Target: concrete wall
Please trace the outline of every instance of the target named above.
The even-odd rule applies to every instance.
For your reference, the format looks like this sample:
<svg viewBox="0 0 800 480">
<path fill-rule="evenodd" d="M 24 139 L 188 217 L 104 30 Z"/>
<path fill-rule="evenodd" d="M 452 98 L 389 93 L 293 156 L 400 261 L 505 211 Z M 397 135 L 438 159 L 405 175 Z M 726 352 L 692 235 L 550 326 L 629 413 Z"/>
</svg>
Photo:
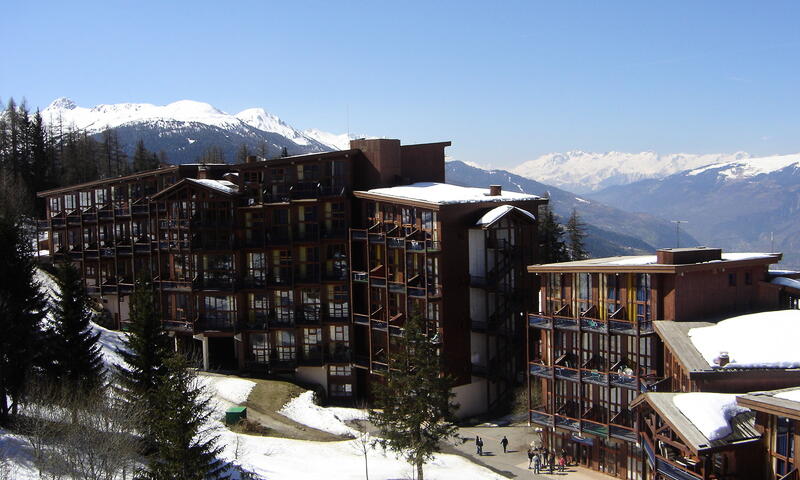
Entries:
<svg viewBox="0 0 800 480">
<path fill-rule="evenodd" d="M 486 380 L 476 377 L 472 377 L 472 382 L 468 384 L 463 385 L 453 388 L 455 395 L 454 401 L 460 405 L 456 413 L 458 418 L 465 418 L 483 413 L 488 409 L 486 394 L 487 390 Z"/>
<path fill-rule="evenodd" d="M 473 276 L 478 276 L 483 277 L 486 273 L 486 264 L 484 256 L 485 252 L 485 237 L 483 229 L 474 228 L 469 230 L 469 241 L 468 245 L 469 253 L 469 274 Z"/>
</svg>

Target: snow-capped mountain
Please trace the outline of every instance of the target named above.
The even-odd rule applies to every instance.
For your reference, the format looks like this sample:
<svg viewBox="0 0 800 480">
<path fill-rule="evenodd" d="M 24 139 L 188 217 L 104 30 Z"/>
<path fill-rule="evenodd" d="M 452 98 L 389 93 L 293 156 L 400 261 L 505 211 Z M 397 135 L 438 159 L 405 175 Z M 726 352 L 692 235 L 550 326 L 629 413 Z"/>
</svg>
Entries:
<svg viewBox="0 0 800 480">
<path fill-rule="evenodd" d="M 730 154 L 687 154 L 681 153 L 661 155 L 655 152 L 645 152 L 635 153 L 617 152 L 595 153 L 576 150 L 563 153 L 551 153 L 523 163 L 510 170 L 515 174 L 579 193 L 595 191 L 614 185 L 622 185 L 650 178 L 661 178 L 682 171 L 707 165 L 750 158 L 747 152 L 738 152 Z"/>
<path fill-rule="evenodd" d="M 800 153 L 795 154 L 741 159 L 694 168 L 659 179 L 648 179 L 626 185 L 613 186 L 587 195 L 593 199 L 623 210 L 648 213 L 669 220 L 687 220 L 680 228 L 691 233 L 704 244 L 738 251 L 780 251 L 784 253 L 784 265 L 800 269 L 800 224 L 796 221 L 800 210 Z"/>
<path fill-rule="evenodd" d="M 90 108 L 80 107 L 68 98 L 59 98 L 42 111 L 42 117 L 47 124 L 65 129 L 72 128 L 98 135 L 110 127 L 116 131 L 125 150 L 130 153 L 139 139 L 143 140 L 147 148 L 154 151 L 164 151 L 172 163 L 184 163 L 196 161 L 209 147 L 220 147 L 229 161 L 235 159 L 237 151 L 244 145 L 252 152 L 271 156 L 279 154 L 284 147 L 291 155 L 349 148 L 349 139 L 347 135 L 338 135 L 317 130 L 299 131 L 261 108 L 250 108 L 233 115 L 222 111 L 207 103 L 188 100 L 183 100 L 161 106 L 144 103 L 125 103 L 95 106 Z"/>
</svg>

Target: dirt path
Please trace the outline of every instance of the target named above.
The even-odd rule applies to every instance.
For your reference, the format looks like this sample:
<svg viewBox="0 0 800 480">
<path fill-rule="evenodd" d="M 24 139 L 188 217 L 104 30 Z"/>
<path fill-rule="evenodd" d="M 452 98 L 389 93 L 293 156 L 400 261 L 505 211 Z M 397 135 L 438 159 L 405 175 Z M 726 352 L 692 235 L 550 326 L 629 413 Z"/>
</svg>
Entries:
<svg viewBox="0 0 800 480">
<path fill-rule="evenodd" d="M 340 441 L 346 438 L 303 425 L 277 413 L 288 401 L 306 391 L 305 389 L 287 381 L 252 379 L 248 379 L 256 384 L 244 405 L 248 408 L 248 419 L 262 425 L 270 430 L 270 436 L 300 440 L 325 441 Z"/>
</svg>

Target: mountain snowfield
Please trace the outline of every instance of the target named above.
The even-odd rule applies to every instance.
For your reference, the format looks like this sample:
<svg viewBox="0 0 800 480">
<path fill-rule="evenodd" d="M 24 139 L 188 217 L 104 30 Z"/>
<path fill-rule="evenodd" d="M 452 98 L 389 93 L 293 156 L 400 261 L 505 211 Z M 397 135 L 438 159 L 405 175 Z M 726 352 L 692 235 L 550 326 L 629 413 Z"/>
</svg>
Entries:
<svg viewBox="0 0 800 480">
<path fill-rule="evenodd" d="M 578 150 L 561 153 L 550 153 L 525 162 L 510 170 L 513 173 L 580 194 L 600 190 L 609 186 L 629 184 L 640 180 L 652 178 L 661 178 L 675 173 L 708 165 L 750 159 L 751 155 L 745 152 L 705 154 L 695 154 L 679 153 L 662 155 L 655 152 L 632 153 L 615 151 L 603 153 L 586 152 Z"/>
<path fill-rule="evenodd" d="M 207 103 L 190 100 L 181 100 L 163 106 L 144 103 L 103 104 L 88 108 L 79 106 L 69 98 L 58 98 L 41 112 L 44 122 L 51 125 L 59 124 L 93 133 L 99 133 L 108 128 L 117 128 L 139 124 L 151 124 L 175 127 L 175 123 L 187 125 L 198 124 L 246 134 L 251 128 L 264 132 L 272 133 L 282 136 L 300 146 L 315 147 L 321 150 L 339 150 L 349 148 L 349 136 L 345 134 L 339 135 L 314 129 L 303 131 L 298 130 L 261 108 L 248 108 L 234 115 L 224 112 Z"/>
</svg>

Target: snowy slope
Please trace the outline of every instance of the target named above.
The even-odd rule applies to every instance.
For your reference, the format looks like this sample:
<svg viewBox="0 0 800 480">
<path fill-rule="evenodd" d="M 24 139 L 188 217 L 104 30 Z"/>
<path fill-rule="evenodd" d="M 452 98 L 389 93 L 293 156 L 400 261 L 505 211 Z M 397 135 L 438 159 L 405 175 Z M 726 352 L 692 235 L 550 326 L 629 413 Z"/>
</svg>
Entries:
<svg viewBox="0 0 800 480">
<path fill-rule="evenodd" d="M 713 164 L 750 158 L 749 154 L 742 152 L 730 154 L 687 154 L 681 153 L 661 155 L 655 152 L 645 152 L 635 153 L 617 152 L 595 153 L 576 150 L 563 153 L 550 153 L 523 163 L 511 170 L 515 174 L 579 193 L 594 191 L 613 185 L 622 185 L 649 178 L 661 178 L 674 173 Z"/>
<path fill-rule="evenodd" d="M 685 172 L 685 176 L 695 176 L 703 173 L 714 172 L 722 180 L 728 181 L 739 180 L 755 177 L 764 174 L 768 174 L 782 170 L 788 167 L 800 168 L 800 153 L 794 154 L 769 156 L 738 159 L 733 161 L 721 162 L 716 163 Z"/>
</svg>

